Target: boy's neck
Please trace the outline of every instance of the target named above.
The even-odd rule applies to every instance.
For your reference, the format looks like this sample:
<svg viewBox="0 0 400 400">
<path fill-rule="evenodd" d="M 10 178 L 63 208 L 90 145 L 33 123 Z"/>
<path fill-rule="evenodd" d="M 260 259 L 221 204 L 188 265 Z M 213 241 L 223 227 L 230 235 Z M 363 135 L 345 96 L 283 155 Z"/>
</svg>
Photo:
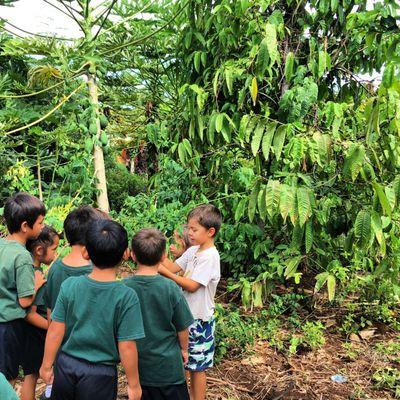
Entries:
<svg viewBox="0 0 400 400">
<path fill-rule="evenodd" d="M 154 266 L 150 266 L 139 264 L 137 264 L 137 269 L 135 275 L 146 276 L 153 276 L 158 275 L 158 268 L 159 264 L 158 264 Z"/>
<path fill-rule="evenodd" d="M 200 245 L 199 250 L 201 251 L 211 248 L 215 246 L 214 243 L 214 239 L 212 238 L 210 239 L 204 243 Z"/>
<path fill-rule="evenodd" d="M 41 263 L 40 261 L 35 258 L 33 260 L 33 266 L 37 268 L 40 267 Z"/>
<path fill-rule="evenodd" d="M 26 235 L 22 232 L 15 232 L 11 234 L 5 239 L 15 241 L 23 245 L 24 246 L 26 245 L 27 239 Z"/>
<path fill-rule="evenodd" d="M 72 244 L 70 253 L 64 257 L 62 261 L 69 266 L 76 267 L 84 266 L 89 264 L 89 261 L 84 258 L 82 254 L 82 251 L 84 247 L 83 245 L 73 245 Z"/>
<path fill-rule="evenodd" d="M 90 278 L 96 281 L 105 282 L 111 282 L 116 280 L 117 267 L 113 267 L 104 269 L 101 269 L 95 266 L 93 266 L 93 270 L 89 275 Z"/>
</svg>

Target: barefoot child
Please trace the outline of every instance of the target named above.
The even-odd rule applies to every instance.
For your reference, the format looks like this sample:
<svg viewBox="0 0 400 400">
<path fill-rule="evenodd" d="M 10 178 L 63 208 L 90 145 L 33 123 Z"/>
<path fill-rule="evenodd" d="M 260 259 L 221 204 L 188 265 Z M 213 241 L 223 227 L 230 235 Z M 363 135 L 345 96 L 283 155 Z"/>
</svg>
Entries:
<svg viewBox="0 0 400 400">
<path fill-rule="evenodd" d="M 220 279 L 220 261 L 219 254 L 214 245 L 214 239 L 220 228 L 222 217 L 217 207 L 209 204 L 198 206 L 188 214 L 188 229 L 190 241 L 193 245 L 185 251 L 181 257 L 177 259 L 175 263 L 167 259 L 159 269 L 160 273 L 174 281 L 184 289 L 184 294 L 195 320 L 189 329 L 189 358 L 186 368 L 190 374 L 190 400 L 204 400 L 206 393 L 206 370 L 213 366 L 215 322 L 214 315 L 214 299 L 218 283 Z M 175 275 L 183 270 L 184 276 Z"/>
<path fill-rule="evenodd" d="M 25 318 L 28 323 L 26 330 L 26 337 L 27 335 L 25 354 L 25 359 L 22 366 L 25 375 L 21 391 L 21 400 L 35 400 L 35 392 L 37 380 L 39 376 L 39 370 L 42 362 L 44 351 L 44 344 L 48 326 L 47 317 L 47 312 L 44 300 L 44 296 L 46 285 L 45 283 L 39 290 L 36 295 L 33 303 Z M 53 262 L 57 255 L 56 253 L 59 241 L 59 235 L 52 227 L 45 225 L 38 238 L 27 241 L 26 246 L 27 250 L 32 254 L 34 270 L 43 275 L 41 264 L 49 265 Z"/>
</svg>

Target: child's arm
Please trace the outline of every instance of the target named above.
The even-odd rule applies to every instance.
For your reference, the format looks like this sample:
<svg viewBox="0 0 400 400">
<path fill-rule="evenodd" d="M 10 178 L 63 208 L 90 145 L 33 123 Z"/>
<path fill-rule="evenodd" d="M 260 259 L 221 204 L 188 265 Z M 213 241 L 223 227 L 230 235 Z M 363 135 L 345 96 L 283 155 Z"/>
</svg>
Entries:
<svg viewBox="0 0 400 400">
<path fill-rule="evenodd" d="M 190 330 L 186 329 L 185 330 L 178 332 L 178 339 L 180 346 L 183 360 L 183 364 L 186 365 L 188 361 L 188 353 L 189 335 L 189 331 Z"/>
<path fill-rule="evenodd" d="M 47 308 L 47 322 L 48 326 L 50 326 L 51 320 L 51 309 L 49 308 Z"/>
<path fill-rule="evenodd" d="M 118 348 L 121 360 L 121 363 L 124 369 L 127 378 L 128 386 L 128 394 L 129 400 L 140 400 L 142 395 L 142 390 L 139 382 L 138 365 L 138 357 L 136 345 L 135 341 L 118 341 Z"/>
<path fill-rule="evenodd" d="M 36 327 L 46 330 L 48 329 L 48 324 L 47 319 L 46 319 L 39 314 L 37 312 L 37 307 L 36 305 L 32 305 L 31 309 L 26 316 L 25 319 L 28 323 Z"/>
<path fill-rule="evenodd" d="M 52 322 L 49 327 L 46 338 L 44 356 L 41 368 L 40 369 L 40 375 L 46 384 L 51 384 L 53 380 L 53 365 L 58 351 L 64 337 L 65 331 L 65 323 L 61 322 L 53 321 Z"/>
<path fill-rule="evenodd" d="M 175 282 L 181 287 L 185 290 L 192 293 L 197 291 L 201 286 L 201 284 L 189 278 L 188 278 L 181 276 L 176 275 L 168 269 L 167 268 L 163 268 L 163 266 L 160 266 L 158 270 L 159 273 Z"/>
<path fill-rule="evenodd" d="M 163 266 L 171 272 L 173 273 L 177 273 L 182 271 L 182 268 L 175 262 L 174 262 L 167 258 L 165 258 L 162 262 L 162 266 Z"/>
<path fill-rule="evenodd" d="M 34 294 L 30 296 L 18 298 L 19 303 L 22 308 L 27 308 L 31 306 L 35 298 L 35 296 L 38 291 L 43 285 L 43 284 L 47 282 L 43 274 L 39 272 L 35 272 L 34 285 Z"/>
</svg>

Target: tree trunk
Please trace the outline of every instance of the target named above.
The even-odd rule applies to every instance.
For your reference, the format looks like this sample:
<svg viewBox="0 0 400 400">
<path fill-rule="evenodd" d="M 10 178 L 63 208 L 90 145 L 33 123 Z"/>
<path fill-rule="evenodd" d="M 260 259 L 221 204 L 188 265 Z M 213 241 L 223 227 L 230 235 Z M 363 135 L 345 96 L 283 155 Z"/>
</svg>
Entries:
<svg viewBox="0 0 400 400">
<path fill-rule="evenodd" d="M 108 213 L 109 211 L 109 205 L 107 191 L 107 185 L 106 178 L 103 151 L 102 149 L 95 140 L 94 147 L 94 165 L 96 181 L 96 186 L 98 190 L 97 200 L 98 206 L 101 210 Z M 88 73 L 88 82 L 89 94 L 96 109 L 96 111 L 97 139 L 100 135 L 101 129 L 99 120 L 98 115 L 99 112 L 98 107 L 98 93 L 97 86 L 94 79 L 93 75 Z"/>
</svg>

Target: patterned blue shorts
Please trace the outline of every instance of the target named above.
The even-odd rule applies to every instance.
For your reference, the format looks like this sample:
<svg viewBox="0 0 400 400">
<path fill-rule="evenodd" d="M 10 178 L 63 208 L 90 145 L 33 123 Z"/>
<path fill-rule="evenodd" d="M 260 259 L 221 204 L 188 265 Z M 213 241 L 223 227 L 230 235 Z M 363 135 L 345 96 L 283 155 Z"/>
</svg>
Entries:
<svg viewBox="0 0 400 400">
<path fill-rule="evenodd" d="M 185 366 L 186 370 L 193 371 L 204 371 L 212 367 L 215 347 L 214 339 L 215 327 L 215 319 L 213 316 L 209 321 L 205 321 L 197 319 L 194 322 L 189 328 L 189 347 L 188 352 L 189 356 L 187 365 Z"/>
</svg>

